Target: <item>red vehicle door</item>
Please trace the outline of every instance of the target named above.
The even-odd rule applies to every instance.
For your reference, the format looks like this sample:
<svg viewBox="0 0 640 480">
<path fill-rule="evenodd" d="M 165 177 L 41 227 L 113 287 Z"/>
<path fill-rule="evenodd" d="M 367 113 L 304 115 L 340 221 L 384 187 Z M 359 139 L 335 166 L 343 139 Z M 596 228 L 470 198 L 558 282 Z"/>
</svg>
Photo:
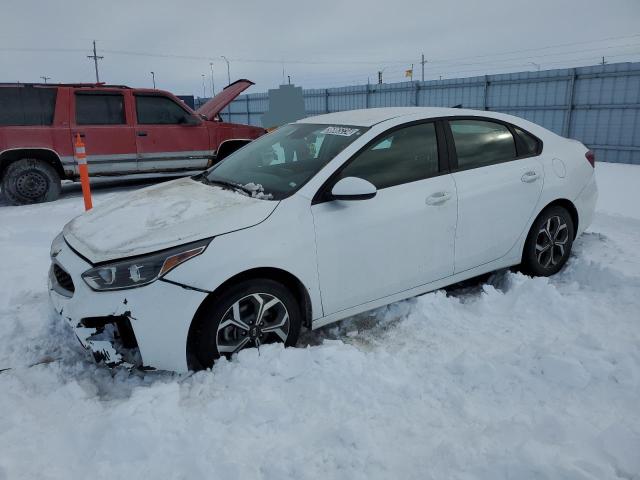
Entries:
<svg viewBox="0 0 640 480">
<path fill-rule="evenodd" d="M 122 89 L 101 89 L 89 88 L 85 89 L 76 89 L 70 100 L 71 133 L 72 142 L 79 133 L 85 142 L 90 174 L 114 174 L 135 172 L 137 168 L 137 152 L 133 125 L 132 110 L 130 106 L 130 91 Z"/>
<path fill-rule="evenodd" d="M 192 169 L 201 170 L 206 168 L 213 153 L 210 147 L 209 133 L 204 121 L 192 112 L 182 106 L 182 102 L 163 93 L 151 92 L 136 92 L 134 96 L 136 109 L 136 122 L 135 131 L 138 154 L 138 170 L 147 172 L 152 171 L 166 171 Z"/>
</svg>

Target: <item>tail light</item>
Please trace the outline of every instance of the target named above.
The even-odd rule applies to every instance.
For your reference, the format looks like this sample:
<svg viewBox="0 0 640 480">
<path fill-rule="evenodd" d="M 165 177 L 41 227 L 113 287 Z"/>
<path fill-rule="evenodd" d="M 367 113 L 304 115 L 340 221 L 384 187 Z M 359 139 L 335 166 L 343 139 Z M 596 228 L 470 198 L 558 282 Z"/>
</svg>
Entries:
<svg viewBox="0 0 640 480">
<path fill-rule="evenodd" d="M 590 150 L 585 153 L 585 156 L 587 160 L 594 169 L 595 167 L 595 154 L 593 153 L 594 152 Z"/>
</svg>

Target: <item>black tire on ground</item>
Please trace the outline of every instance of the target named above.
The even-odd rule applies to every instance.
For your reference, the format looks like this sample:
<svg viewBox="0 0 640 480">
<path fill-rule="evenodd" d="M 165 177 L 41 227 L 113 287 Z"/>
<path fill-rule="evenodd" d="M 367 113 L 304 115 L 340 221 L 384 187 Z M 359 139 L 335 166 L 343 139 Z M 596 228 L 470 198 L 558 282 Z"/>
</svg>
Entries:
<svg viewBox="0 0 640 480">
<path fill-rule="evenodd" d="M 566 209 L 560 206 L 552 206 L 542 211 L 533 224 L 525 242 L 521 268 L 524 273 L 534 276 L 549 276 L 555 274 L 564 266 L 570 255 L 575 233 L 571 215 Z"/>
<path fill-rule="evenodd" d="M 2 180 L 2 191 L 9 202 L 15 205 L 29 204 L 47 202 L 55 200 L 60 196 L 61 190 L 61 182 L 59 174 L 51 164 L 45 161 L 36 159 L 21 159 L 10 164 L 5 171 Z"/>
<path fill-rule="evenodd" d="M 198 310 L 189 334 L 188 357 L 189 368 L 195 370 L 211 367 L 216 359 L 224 355 L 228 357 L 237 352 L 221 351 L 226 345 L 227 349 L 246 341 L 241 349 L 255 347 L 260 344 L 284 342 L 285 346 L 294 346 L 298 339 L 302 322 L 302 315 L 298 301 L 289 289 L 274 280 L 266 279 L 249 279 L 230 286 L 218 294 L 207 299 Z M 256 294 L 268 305 L 274 299 L 280 302 L 265 311 L 259 324 L 259 301 L 254 300 Z M 239 314 L 243 323 L 251 328 L 248 330 L 229 323 L 229 319 Z M 288 313 L 288 327 L 277 328 Z M 239 306 L 234 314 L 234 306 L 238 301 Z M 229 324 L 219 330 L 220 325 L 224 323 Z M 281 337 L 286 335 L 286 341 Z"/>
</svg>

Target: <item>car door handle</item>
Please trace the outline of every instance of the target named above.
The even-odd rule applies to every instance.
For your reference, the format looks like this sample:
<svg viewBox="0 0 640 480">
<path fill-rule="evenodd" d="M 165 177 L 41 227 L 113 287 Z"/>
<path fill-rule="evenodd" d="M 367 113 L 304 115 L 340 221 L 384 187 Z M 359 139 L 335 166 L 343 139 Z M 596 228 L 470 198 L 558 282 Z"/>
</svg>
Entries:
<svg viewBox="0 0 640 480">
<path fill-rule="evenodd" d="M 537 172 L 533 171 L 529 171 L 524 174 L 523 174 L 521 178 L 522 182 L 529 183 L 535 182 L 538 178 L 539 176 Z"/>
<path fill-rule="evenodd" d="M 137 136 L 144 137 L 148 135 L 146 131 L 137 131 Z"/>
<path fill-rule="evenodd" d="M 433 206 L 440 205 L 448 201 L 452 196 L 450 192 L 442 191 L 444 192 L 438 192 L 431 195 L 426 199 L 426 204 Z"/>
</svg>

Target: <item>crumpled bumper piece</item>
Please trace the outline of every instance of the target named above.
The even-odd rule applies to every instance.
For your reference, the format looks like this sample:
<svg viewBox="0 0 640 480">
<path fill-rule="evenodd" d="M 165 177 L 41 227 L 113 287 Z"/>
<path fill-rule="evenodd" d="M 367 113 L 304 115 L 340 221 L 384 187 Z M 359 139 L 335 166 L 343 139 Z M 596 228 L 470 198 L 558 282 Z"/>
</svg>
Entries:
<svg viewBox="0 0 640 480">
<path fill-rule="evenodd" d="M 102 317 L 90 317 L 81 320 L 79 324 L 74 325 L 73 321 L 67 318 L 67 321 L 73 329 L 76 336 L 83 347 L 91 352 L 96 362 L 105 364 L 110 367 L 122 366 L 128 368 L 142 368 L 142 362 L 136 339 L 130 324 L 131 318 L 128 313 L 117 316 L 113 315 Z"/>
</svg>

